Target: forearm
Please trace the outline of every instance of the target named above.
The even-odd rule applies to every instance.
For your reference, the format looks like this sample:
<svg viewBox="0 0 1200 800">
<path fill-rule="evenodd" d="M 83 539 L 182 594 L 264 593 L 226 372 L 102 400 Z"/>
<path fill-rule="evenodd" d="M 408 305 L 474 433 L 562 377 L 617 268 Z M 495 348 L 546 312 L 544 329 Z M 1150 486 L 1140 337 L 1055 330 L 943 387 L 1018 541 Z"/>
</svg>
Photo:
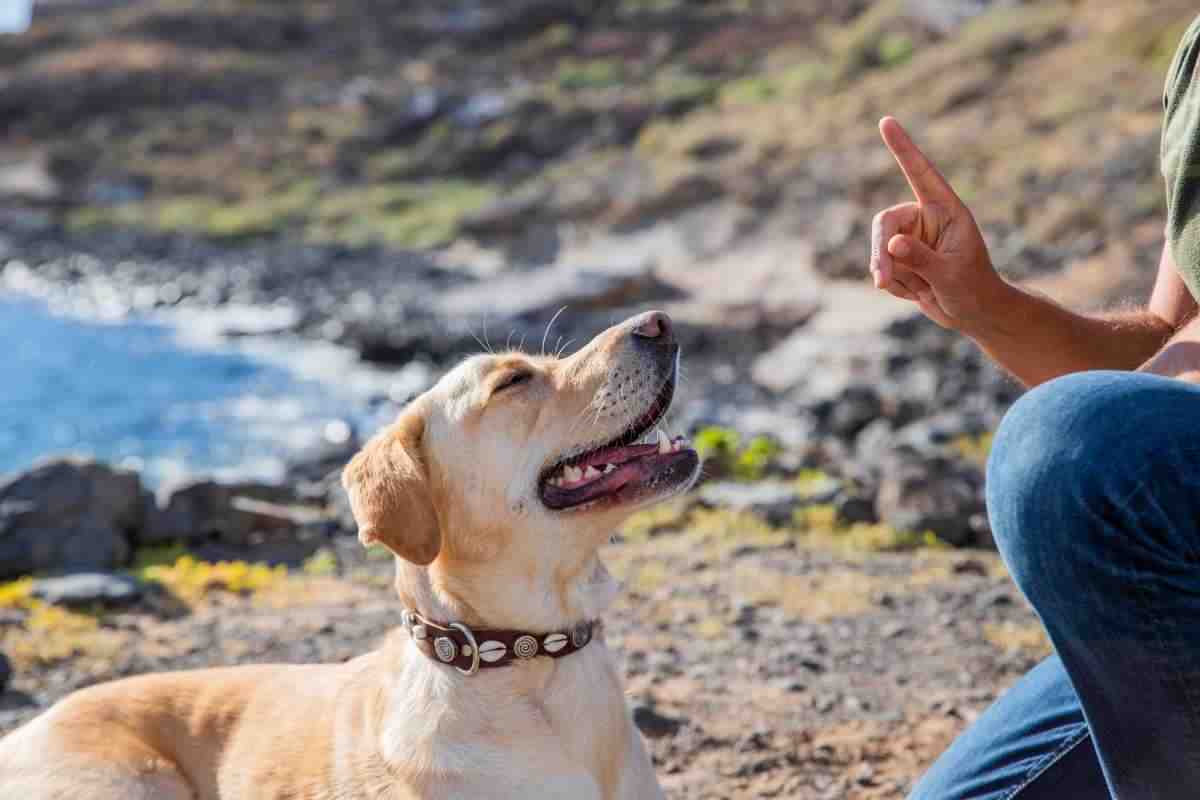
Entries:
<svg viewBox="0 0 1200 800">
<path fill-rule="evenodd" d="M 1008 286 L 1000 312 L 964 331 L 990 356 L 1023 383 L 1031 387 L 1068 373 L 1099 369 L 1133 370 L 1146 363 L 1176 333 L 1172 324 L 1149 310 L 1087 315 L 1071 311 L 1042 296 L 1015 286 Z M 1200 327 L 1195 332 L 1193 359 L 1200 351 Z M 1195 359 L 1192 369 L 1200 369 L 1200 359 Z"/>
</svg>

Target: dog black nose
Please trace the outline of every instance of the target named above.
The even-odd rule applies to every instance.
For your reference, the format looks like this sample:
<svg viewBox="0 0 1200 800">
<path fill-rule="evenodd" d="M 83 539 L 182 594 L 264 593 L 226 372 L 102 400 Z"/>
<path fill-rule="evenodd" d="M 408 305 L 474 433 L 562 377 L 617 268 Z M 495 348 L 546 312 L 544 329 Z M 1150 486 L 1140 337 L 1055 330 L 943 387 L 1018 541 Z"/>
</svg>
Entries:
<svg viewBox="0 0 1200 800">
<path fill-rule="evenodd" d="M 644 339 L 657 340 L 655 344 L 668 345 L 673 344 L 673 324 L 669 316 L 664 312 L 655 310 L 645 313 L 634 318 L 631 322 L 631 332 L 633 336 Z"/>
</svg>

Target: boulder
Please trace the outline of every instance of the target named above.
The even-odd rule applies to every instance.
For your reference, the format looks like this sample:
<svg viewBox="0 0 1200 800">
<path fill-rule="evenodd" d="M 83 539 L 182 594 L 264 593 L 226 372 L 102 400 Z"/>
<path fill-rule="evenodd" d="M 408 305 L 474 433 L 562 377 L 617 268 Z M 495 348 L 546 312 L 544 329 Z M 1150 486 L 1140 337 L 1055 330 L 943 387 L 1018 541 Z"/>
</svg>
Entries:
<svg viewBox="0 0 1200 800">
<path fill-rule="evenodd" d="M 86 572 L 40 579 L 33 582 L 32 593 L 34 597 L 50 604 L 71 608 L 86 608 L 98 605 L 113 607 L 132 605 L 142 597 L 142 587 L 135 579 L 123 575 L 100 572 Z"/>
<path fill-rule="evenodd" d="M 71 457 L 41 462 L 29 470 L 0 482 L 0 578 L 12 577 L 30 572 L 87 569 L 108 569 L 126 563 L 130 555 L 132 538 L 144 521 L 148 496 L 137 474 L 105 465 L 89 459 Z"/>
<path fill-rule="evenodd" d="M 879 520 L 898 530 L 918 533 L 931 532 L 950 545 L 963 546 L 982 544 L 977 519 L 984 513 L 983 472 L 979 467 L 963 460 L 939 456 L 918 456 L 911 451 L 902 448 L 883 471 L 875 506 Z"/>
<path fill-rule="evenodd" d="M 139 544 L 151 544 L 172 541 L 217 541 L 233 545 L 249 545 L 254 534 L 293 527 L 297 521 L 285 514 L 276 511 L 294 499 L 290 489 L 268 484 L 246 483 L 225 484 L 210 480 L 197 480 L 164 490 L 165 499 L 155 511 L 150 514 L 138 538 Z"/>
<path fill-rule="evenodd" d="M 868 494 L 848 491 L 839 494 L 833 502 L 838 521 L 843 524 L 850 525 L 861 523 L 872 524 L 879 522 L 874 501 Z"/>
<path fill-rule="evenodd" d="M 707 482 L 699 490 L 698 495 L 701 502 L 713 507 L 749 512 L 761 517 L 773 526 L 784 526 L 791 523 L 793 513 L 801 504 L 804 499 L 797 485 L 778 481 L 762 481 L 751 483 L 741 483 L 729 481 Z"/>
</svg>

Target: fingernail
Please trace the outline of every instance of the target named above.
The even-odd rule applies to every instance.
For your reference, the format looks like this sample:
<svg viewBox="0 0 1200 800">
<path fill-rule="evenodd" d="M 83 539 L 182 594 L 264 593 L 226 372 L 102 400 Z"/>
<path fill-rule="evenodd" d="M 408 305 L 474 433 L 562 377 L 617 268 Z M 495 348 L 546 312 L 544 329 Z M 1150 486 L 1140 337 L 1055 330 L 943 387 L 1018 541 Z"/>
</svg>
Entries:
<svg viewBox="0 0 1200 800">
<path fill-rule="evenodd" d="M 910 247 L 904 239 L 897 239 L 892 242 L 889 249 L 894 255 L 901 258 L 906 257 L 909 253 Z"/>
</svg>

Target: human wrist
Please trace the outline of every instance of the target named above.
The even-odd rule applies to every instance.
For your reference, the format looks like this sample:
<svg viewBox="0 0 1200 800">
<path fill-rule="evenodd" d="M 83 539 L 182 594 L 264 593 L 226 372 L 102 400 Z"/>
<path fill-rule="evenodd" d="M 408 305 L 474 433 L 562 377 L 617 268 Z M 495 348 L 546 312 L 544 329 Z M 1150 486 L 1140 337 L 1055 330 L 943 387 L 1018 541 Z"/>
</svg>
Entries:
<svg viewBox="0 0 1200 800">
<path fill-rule="evenodd" d="M 1027 306 L 1032 297 L 1020 288 L 1010 283 L 988 266 L 993 280 L 977 294 L 979 301 L 977 313 L 962 321 L 957 327 L 959 332 L 983 344 L 998 339 L 1011 337 L 1022 327 L 1021 320 L 1027 317 Z"/>
</svg>

